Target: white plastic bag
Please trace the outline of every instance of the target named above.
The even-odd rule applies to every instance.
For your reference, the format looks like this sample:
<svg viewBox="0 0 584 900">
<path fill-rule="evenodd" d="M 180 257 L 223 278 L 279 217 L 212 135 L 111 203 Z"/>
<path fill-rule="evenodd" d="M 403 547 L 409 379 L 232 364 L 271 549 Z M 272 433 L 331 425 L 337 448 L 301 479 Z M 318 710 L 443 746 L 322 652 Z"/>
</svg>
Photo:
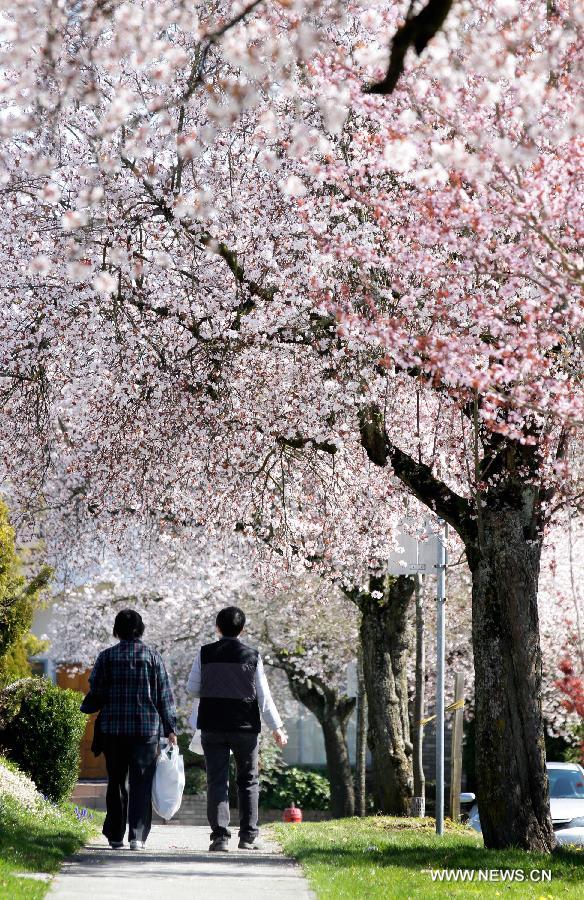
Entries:
<svg viewBox="0 0 584 900">
<path fill-rule="evenodd" d="M 185 783 L 184 762 L 176 744 L 163 747 L 158 758 L 152 789 L 152 802 L 155 812 L 163 819 L 167 821 L 173 817 L 180 807 Z"/>
<path fill-rule="evenodd" d="M 201 732 L 198 730 L 196 730 L 189 745 L 189 749 L 190 751 L 199 755 L 204 755 L 201 738 Z"/>
</svg>

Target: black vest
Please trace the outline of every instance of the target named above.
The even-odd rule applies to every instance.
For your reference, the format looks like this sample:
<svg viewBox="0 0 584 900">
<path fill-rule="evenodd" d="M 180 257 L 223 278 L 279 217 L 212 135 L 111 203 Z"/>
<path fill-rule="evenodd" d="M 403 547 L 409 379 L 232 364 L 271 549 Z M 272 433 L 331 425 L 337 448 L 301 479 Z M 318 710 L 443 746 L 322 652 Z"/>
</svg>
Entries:
<svg viewBox="0 0 584 900">
<path fill-rule="evenodd" d="M 260 734 L 261 726 L 255 683 L 256 672 L 259 653 L 236 639 L 223 638 L 216 642 L 203 646 L 201 650 L 201 690 L 197 722 L 197 728 L 202 731 L 246 731 Z"/>
</svg>

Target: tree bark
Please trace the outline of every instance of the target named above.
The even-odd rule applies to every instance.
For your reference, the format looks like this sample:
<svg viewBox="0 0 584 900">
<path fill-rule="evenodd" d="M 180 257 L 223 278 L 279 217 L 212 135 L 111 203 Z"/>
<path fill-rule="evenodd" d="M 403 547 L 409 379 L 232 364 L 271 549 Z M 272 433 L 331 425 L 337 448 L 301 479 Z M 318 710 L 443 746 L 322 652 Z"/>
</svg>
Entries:
<svg viewBox="0 0 584 900">
<path fill-rule="evenodd" d="M 435 475 L 430 465 L 417 461 L 394 444 L 386 434 L 381 411 L 373 406 L 362 409 L 360 423 L 362 443 L 371 461 L 380 466 L 390 463 L 395 476 L 420 500 L 456 529 L 464 542 L 472 575 L 473 643 L 475 673 L 477 798 L 486 848 L 518 847 L 539 852 L 551 852 L 555 843 L 549 808 L 541 696 L 541 657 L 537 601 L 537 592 L 544 519 L 544 504 L 553 496 L 542 482 L 544 470 L 535 422 L 528 441 L 519 442 L 480 427 L 476 404 L 474 412 L 475 442 L 475 494 L 465 499 Z M 565 435 L 559 436 L 557 455 L 565 453 Z"/>
<path fill-rule="evenodd" d="M 467 544 L 467 555 L 472 574 L 472 630 L 475 673 L 477 797 L 485 845 L 490 848 L 502 848 L 514 845 L 525 849 L 547 852 L 553 848 L 555 841 L 550 818 L 541 698 L 542 668 L 537 601 L 537 590 L 541 549 L 541 539 L 526 539 L 524 509 L 504 508 L 482 511 L 481 540 Z"/>
<path fill-rule="evenodd" d="M 341 714 L 326 715 L 320 722 L 323 732 L 328 772 L 331 794 L 331 812 L 335 818 L 353 816 L 355 812 L 355 803 L 353 782 L 346 736 L 348 717 Z"/>
<path fill-rule="evenodd" d="M 367 721 L 368 717 L 367 706 L 367 698 L 363 670 L 362 651 L 359 647 L 357 665 L 357 703 L 356 746 L 355 787 L 355 815 L 362 817 L 366 815 L 366 769 L 367 747 Z"/>
<path fill-rule="evenodd" d="M 420 576 L 416 576 L 415 596 L 416 600 L 416 614 L 415 687 L 413 722 L 413 763 L 414 797 L 425 797 L 425 778 L 423 766 L 423 744 L 424 726 L 420 724 L 425 712 L 425 646 L 423 597 L 424 591 Z"/>
<path fill-rule="evenodd" d="M 413 785 L 412 770 L 412 750 L 408 712 L 407 661 L 411 646 L 411 602 L 414 592 L 414 579 L 405 575 L 396 578 L 371 576 L 368 593 L 359 593 L 358 601 L 362 614 L 360 635 L 363 657 L 363 667 L 368 701 L 369 739 L 373 762 L 373 785 L 376 808 L 385 814 L 406 815 L 410 812 Z M 381 600 L 371 596 L 374 591 L 383 593 Z"/>
<path fill-rule="evenodd" d="M 331 795 L 330 807 L 332 815 L 337 818 L 354 816 L 355 807 L 354 788 L 347 741 L 347 725 L 355 705 L 355 698 L 342 697 L 334 690 L 314 679 L 303 679 L 283 662 L 292 695 L 315 715 L 323 731 L 327 764 L 327 771 Z"/>
</svg>

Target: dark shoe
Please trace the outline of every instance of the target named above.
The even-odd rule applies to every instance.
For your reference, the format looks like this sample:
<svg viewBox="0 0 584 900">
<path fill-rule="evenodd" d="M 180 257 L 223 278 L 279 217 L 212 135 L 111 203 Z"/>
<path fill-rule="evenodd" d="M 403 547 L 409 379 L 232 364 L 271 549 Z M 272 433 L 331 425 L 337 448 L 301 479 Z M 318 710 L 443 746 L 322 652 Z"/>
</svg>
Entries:
<svg viewBox="0 0 584 900">
<path fill-rule="evenodd" d="M 240 839 L 238 845 L 238 849 L 243 850 L 257 850 L 258 848 L 253 840 L 248 840 Z"/>
<path fill-rule="evenodd" d="M 109 844 L 111 849 L 118 850 L 118 849 L 122 849 L 124 846 L 124 842 L 122 841 L 110 841 Z"/>
<path fill-rule="evenodd" d="M 223 838 L 215 838 L 211 843 L 209 847 L 209 852 L 227 852 L 229 848 L 227 839 Z"/>
</svg>

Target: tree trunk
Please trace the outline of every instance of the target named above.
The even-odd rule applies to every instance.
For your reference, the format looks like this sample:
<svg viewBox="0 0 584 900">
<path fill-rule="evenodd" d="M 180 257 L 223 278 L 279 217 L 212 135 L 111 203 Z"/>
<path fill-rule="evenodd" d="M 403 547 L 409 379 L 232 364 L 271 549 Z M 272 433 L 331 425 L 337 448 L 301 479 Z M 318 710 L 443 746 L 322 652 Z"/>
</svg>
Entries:
<svg viewBox="0 0 584 900">
<path fill-rule="evenodd" d="M 363 657 L 363 664 L 368 703 L 369 739 L 373 762 L 373 783 L 376 808 L 385 814 L 406 815 L 410 812 L 413 785 L 412 772 L 412 751 L 408 713 L 407 660 L 411 645 L 410 632 L 410 602 L 414 593 L 414 579 L 406 576 L 380 578 L 371 576 L 368 594 L 360 593 L 359 600 L 362 616 L 360 633 Z M 381 600 L 373 597 L 372 592 L 383 592 Z"/>
<path fill-rule="evenodd" d="M 538 446 L 541 438 L 535 418 L 524 423 L 524 433 L 530 440 L 516 440 L 480 425 L 480 397 L 463 409 L 474 427 L 474 483 L 472 497 L 464 498 L 434 474 L 432 466 L 411 457 L 388 438 L 381 410 L 373 404 L 360 411 L 361 438 L 370 460 L 381 467 L 391 463 L 393 472 L 416 497 L 455 528 L 464 542 L 473 580 L 473 645 L 475 673 L 477 795 L 485 845 L 490 848 L 516 847 L 548 853 L 555 843 L 549 808 L 541 697 L 541 661 L 537 600 L 541 546 L 547 507 L 554 491 L 545 484 L 544 460 L 550 448 Z M 557 458 L 564 458 L 568 444 L 565 432 L 560 434 L 556 448 Z"/>
<path fill-rule="evenodd" d="M 285 664 L 281 663 L 286 672 L 291 692 L 295 699 L 304 704 L 316 717 L 323 731 L 327 766 L 327 772 L 331 794 L 330 809 L 335 818 L 354 816 L 355 801 L 354 788 L 346 734 L 348 722 L 355 705 L 355 699 L 337 695 L 336 691 L 312 679 L 301 678 Z"/>
<path fill-rule="evenodd" d="M 555 841 L 550 817 L 541 702 L 541 657 L 537 601 L 537 589 L 542 541 L 527 530 L 523 508 L 503 507 L 498 509 L 484 508 L 481 514 L 480 537 L 466 546 L 473 580 L 472 627 L 475 674 L 477 796 L 485 846 L 493 849 L 514 846 L 545 852 L 553 848 Z"/>
<path fill-rule="evenodd" d="M 320 722 L 323 732 L 329 781 L 331 792 L 331 812 L 335 818 L 354 816 L 355 810 L 355 801 L 352 775 L 346 736 L 348 717 L 333 714 L 325 716 Z"/>
<path fill-rule="evenodd" d="M 420 724 L 425 712 L 425 656 L 424 611 L 423 606 L 424 586 L 419 575 L 415 577 L 416 616 L 415 687 L 413 722 L 413 763 L 414 797 L 425 797 L 425 778 L 423 766 L 423 744 L 424 726 Z"/>
<path fill-rule="evenodd" d="M 357 665 L 357 703 L 356 746 L 355 787 L 355 815 L 362 817 L 366 815 L 366 768 L 367 746 L 367 697 L 363 672 L 362 651 L 359 647 Z"/>
</svg>

